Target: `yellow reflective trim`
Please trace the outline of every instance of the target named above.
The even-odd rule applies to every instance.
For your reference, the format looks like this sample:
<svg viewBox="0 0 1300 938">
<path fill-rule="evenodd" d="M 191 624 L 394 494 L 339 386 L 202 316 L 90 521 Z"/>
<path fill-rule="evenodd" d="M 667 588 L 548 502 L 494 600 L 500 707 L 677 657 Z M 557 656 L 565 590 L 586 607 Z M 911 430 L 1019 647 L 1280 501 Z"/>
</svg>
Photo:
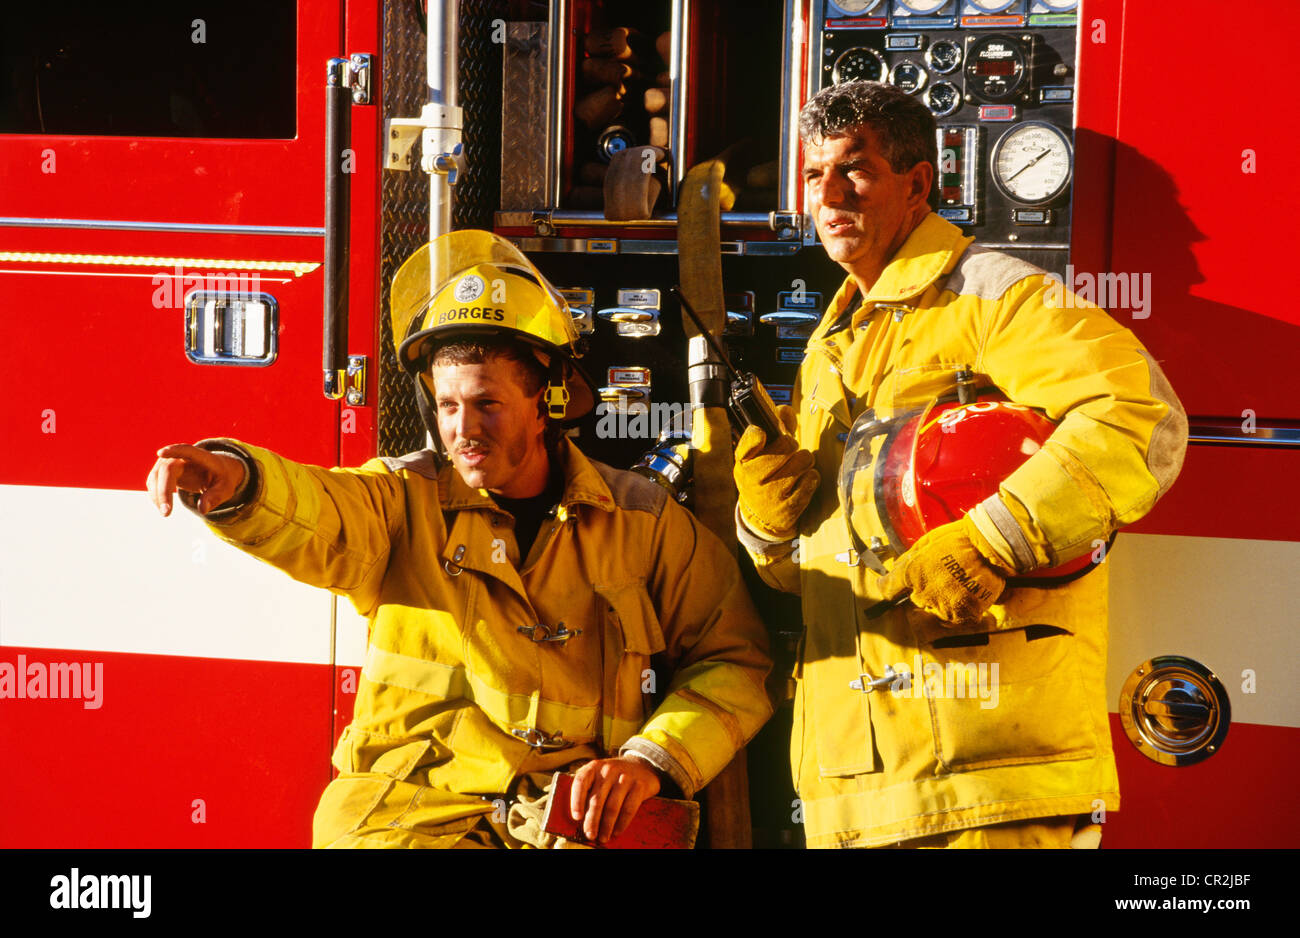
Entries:
<svg viewBox="0 0 1300 938">
<path fill-rule="evenodd" d="M 761 720 L 756 720 L 748 704 L 752 694 L 753 683 L 747 675 L 737 670 L 730 662 L 714 661 L 701 661 L 683 670 L 674 676 L 673 682 L 679 692 L 685 691 L 716 708 L 719 721 L 725 723 L 724 713 L 732 718 L 734 731 L 739 734 L 737 745 L 763 725 Z M 750 718 L 744 725 L 741 721 L 746 717 Z"/>
<path fill-rule="evenodd" d="M 683 764 L 684 769 L 699 785 L 699 778 L 711 778 L 723 769 L 744 742 L 744 737 L 738 737 L 739 723 L 734 714 L 694 691 L 694 683 L 689 687 L 682 687 L 668 696 L 637 735 L 648 739 L 675 755 L 674 745 L 696 763 L 693 768 Z"/>
<path fill-rule="evenodd" d="M 657 732 L 662 732 L 693 752 L 700 752 L 706 759 L 718 754 L 724 754 L 724 759 L 715 768 L 720 769 L 740 745 L 733 731 L 720 720 L 718 713 L 699 702 L 685 698 L 680 692 L 671 696 L 646 725 L 639 735 L 654 739 Z"/>
<path fill-rule="evenodd" d="M 0 252 L 0 261 L 7 261 L 31 263 L 58 263 L 115 266 L 155 266 L 202 268 L 222 268 L 230 270 L 287 270 L 299 277 L 320 267 L 320 263 L 312 262 L 243 260 L 119 255 L 106 255 L 30 252 Z"/>
<path fill-rule="evenodd" d="M 368 649 L 362 675 L 373 682 L 391 685 L 445 699 L 468 697 L 464 669 L 386 651 L 370 645 Z"/>
<path fill-rule="evenodd" d="M 469 699 L 494 721 L 511 727 L 534 728 L 550 736 L 561 734 L 565 740 L 583 742 L 594 739 L 598 708 L 570 705 L 542 698 L 535 694 L 510 694 L 488 684 L 484 679 L 460 666 L 447 665 L 380 649 L 372 645 L 368 649 L 362 676 L 371 681 L 418 692 L 443 699 Z"/>
<path fill-rule="evenodd" d="M 826 779 L 818 790 L 836 792 L 818 797 L 802 796 L 805 830 L 809 846 L 877 845 L 952 829 L 1016 819 L 1008 816 L 1028 805 L 1047 816 L 1091 813 L 1099 800 L 1110 810 L 1118 810 L 1119 799 L 1113 774 L 1108 777 L 1101 759 L 995 767 L 971 773 L 949 773 L 938 779 L 920 779 L 876 788 L 844 789 L 855 784 L 852 779 Z"/>
</svg>

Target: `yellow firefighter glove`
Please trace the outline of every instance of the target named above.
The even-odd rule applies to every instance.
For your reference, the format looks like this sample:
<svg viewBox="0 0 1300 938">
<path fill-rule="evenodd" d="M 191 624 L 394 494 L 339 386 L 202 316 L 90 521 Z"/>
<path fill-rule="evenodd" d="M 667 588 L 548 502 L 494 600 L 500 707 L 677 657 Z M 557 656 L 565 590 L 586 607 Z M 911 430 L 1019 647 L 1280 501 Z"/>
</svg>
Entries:
<svg viewBox="0 0 1300 938">
<path fill-rule="evenodd" d="M 740 515 L 746 526 L 759 535 L 771 541 L 791 540 L 797 533 L 797 521 L 811 500 L 820 480 L 819 474 L 813 466 L 813 454 L 799 448 L 793 435 L 797 425 L 797 416 L 789 405 L 780 405 L 777 415 L 788 432 L 769 442 L 762 429 L 753 425 L 747 427 L 737 444 L 735 452 L 734 476 L 738 491 Z"/>
<path fill-rule="evenodd" d="M 950 624 L 974 624 L 998 600 L 1004 590 L 1006 577 L 1015 572 L 1002 566 L 1001 560 L 968 516 L 941 526 L 927 533 L 902 555 L 889 573 L 880 579 L 879 586 L 886 599 L 893 599 L 910 589 L 910 601 L 918 608 Z"/>
</svg>

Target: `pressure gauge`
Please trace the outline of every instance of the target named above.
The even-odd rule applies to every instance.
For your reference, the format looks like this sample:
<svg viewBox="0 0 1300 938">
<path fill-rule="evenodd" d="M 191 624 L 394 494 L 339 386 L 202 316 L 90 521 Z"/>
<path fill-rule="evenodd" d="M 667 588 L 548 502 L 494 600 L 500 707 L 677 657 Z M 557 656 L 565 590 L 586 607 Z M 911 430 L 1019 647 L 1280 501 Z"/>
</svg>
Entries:
<svg viewBox="0 0 1300 938">
<path fill-rule="evenodd" d="M 926 93 L 925 98 L 927 106 L 938 117 L 950 115 L 958 109 L 962 102 L 960 91 L 951 83 L 941 81 L 932 86 Z"/>
<path fill-rule="evenodd" d="M 901 90 L 909 94 L 913 94 L 924 86 L 928 77 L 924 69 L 911 60 L 904 60 L 895 64 L 890 75 L 890 83 Z"/>
<path fill-rule="evenodd" d="M 930 66 L 937 74 L 948 74 L 955 70 L 961 63 L 961 50 L 957 43 L 945 39 L 934 43 L 928 50 L 927 55 Z"/>
<path fill-rule="evenodd" d="M 967 78 L 967 88 L 987 101 L 996 102 L 1006 100 L 1016 95 L 1026 83 L 1029 71 L 1026 51 L 1018 40 L 1010 36 L 999 34 L 993 34 L 973 40 L 967 49 L 965 70 Z"/>
<path fill-rule="evenodd" d="M 1036 2 L 1052 12 L 1069 12 L 1075 10 L 1079 4 L 1079 0 L 1036 0 Z"/>
<path fill-rule="evenodd" d="M 836 59 L 832 72 L 832 82 L 837 83 L 860 80 L 878 82 L 882 81 L 887 71 L 884 59 L 877 51 L 863 47 L 848 49 Z"/>
<path fill-rule="evenodd" d="M 921 15 L 927 15 L 935 13 L 946 4 L 949 0 L 898 0 L 900 6 L 914 14 Z"/>
<path fill-rule="evenodd" d="M 993 14 L 1001 12 L 1011 6 L 1017 0 L 967 0 L 967 3 L 979 13 L 988 14 Z"/>
<path fill-rule="evenodd" d="M 868 13 L 882 1 L 880 0 L 830 0 L 829 5 L 831 9 L 827 14 L 832 16 L 837 14 L 849 16 L 861 15 Z"/>
<path fill-rule="evenodd" d="M 1065 132 L 1046 122 L 1030 121 L 1018 125 L 1006 132 L 994 146 L 991 156 L 992 175 L 999 189 L 1012 200 L 1028 205 L 1041 205 L 1056 199 L 1068 186 L 1072 173 L 1072 145 Z"/>
</svg>

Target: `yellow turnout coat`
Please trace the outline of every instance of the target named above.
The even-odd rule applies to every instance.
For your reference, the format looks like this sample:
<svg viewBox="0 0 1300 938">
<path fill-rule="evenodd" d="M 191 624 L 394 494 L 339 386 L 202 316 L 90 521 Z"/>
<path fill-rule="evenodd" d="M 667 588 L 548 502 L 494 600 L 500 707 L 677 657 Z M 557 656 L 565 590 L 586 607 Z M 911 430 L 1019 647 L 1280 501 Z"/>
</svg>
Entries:
<svg viewBox="0 0 1300 938">
<path fill-rule="evenodd" d="M 836 487 L 846 432 L 866 407 L 886 419 L 956 391 L 955 372 L 968 367 L 1011 400 L 1040 410 L 1059 424 L 1049 441 L 972 513 L 981 531 L 1017 570 L 1050 567 L 1098 549 L 1115 528 L 1143 516 L 1175 479 L 1186 443 L 1186 416 L 1158 366 L 1128 329 L 1047 279 L 1039 268 L 995 251 L 968 247 L 972 240 L 932 212 L 912 233 L 855 312 L 850 307 L 858 288 L 846 279 L 809 342 L 795 391 L 800 445 L 814 453 L 821 481 L 792 544 L 766 542 L 739 525 L 741 538 L 768 584 L 802 595 L 805 632 L 798 668 L 791 758 L 809 846 L 869 846 L 1006 821 L 1118 808 L 1119 798 L 1105 699 L 1107 563 L 1066 586 L 1009 590 L 975 628 L 956 629 L 908 605 L 869 620 L 863 610 L 880 599 L 876 573 L 855 553 Z M 861 687 L 890 669 L 913 680 L 864 692 Z"/>
<path fill-rule="evenodd" d="M 570 442 L 563 442 L 564 491 L 556 517 L 544 523 L 525 562 L 518 555 L 511 517 L 430 451 L 333 471 L 294 463 L 264 449 L 221 439 L 204 445 L 238 451 L 256 463 L 256 494 L 244 505 L 207 516 L 218 536 L 301 580 L 346 596 L 369 621 L 368 647 L 354 714 L 333 755 L 340 774 L 326 789 L 314 818 L 314 845 L 451 846 L 525 774 L 634 749 L 670 776 L 688 797 L 720 771 L 772 713 L 763 682 L 770 667 L 764 631 L 741 582 L 735 560 L 717 538 L 651 482 L 586 459 Z"/>
</svg>

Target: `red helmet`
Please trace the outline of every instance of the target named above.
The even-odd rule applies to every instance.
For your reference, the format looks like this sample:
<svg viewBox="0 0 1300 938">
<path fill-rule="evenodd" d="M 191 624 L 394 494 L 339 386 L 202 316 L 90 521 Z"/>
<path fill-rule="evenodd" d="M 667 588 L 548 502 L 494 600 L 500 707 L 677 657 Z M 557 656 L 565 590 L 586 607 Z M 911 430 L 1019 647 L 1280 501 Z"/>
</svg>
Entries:
<svg viewBox="0 0 1300 938">
<path fill-rule="evenodd" d="M 861 545 L 869 545 L 883 533 L 894 553 L 900 555 L 928 531 L 956 520 L 985 499 L 998 493 L 1001 483 L 1041 447 L 1055 429 L 1055 424 L 1035 409 L 1008 401 L 996 394 L 984 394 L 974 401 L 937 403 L 883 422 L 870 409 L 860 416 L 848 434 L 839 480 L 841 498 L 851 530 Z M 1085 555 L 1060 566 L 1023 575 L 1041 585 L 1043 579 L 1073 578 L 1092 568 L 1091 555 Z"/>
</svg>

